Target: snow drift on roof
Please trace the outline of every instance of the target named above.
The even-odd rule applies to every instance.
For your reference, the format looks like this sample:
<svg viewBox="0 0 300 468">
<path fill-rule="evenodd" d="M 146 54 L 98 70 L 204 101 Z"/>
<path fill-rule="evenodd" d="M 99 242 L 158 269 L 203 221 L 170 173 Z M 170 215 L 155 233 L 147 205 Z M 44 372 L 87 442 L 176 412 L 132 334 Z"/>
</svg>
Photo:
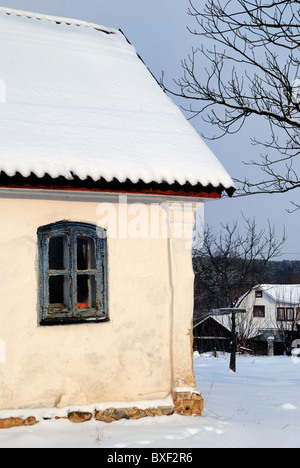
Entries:
<svg viewBox="0 0 300 468">
<path fill-rule="evenodd" d="M 1 93 L 0 106 L 1 131 L 0 136 L 0 170 L 11 176 L 18 172 L 25 177 L 33 173 L 40 178 L 47 174 L 54 178 L 62 176 L 68 179 L 74 174 L 83 180 L 90 176 L 94 181 L 104 177 L 108 182 L 115 178 L 122 182 L 128 179 L 132 182 L 161 182 L 220 187 L 230 191 L 235 187 L 232 180 L 218 160 L 171 100 L 162 90 L 122 33 L 117 30 L 75 20 L 58 18 L 0 8 L 0 33 L 1 49 L 0 72 Z"/>
<path fill-rule="evenodd" d="M 249 325 L 249 320 L 245 314 L 241 313 L 236 313 L 236 322 L 235 324 L 237 333 L 243 335 L 246 333 L 248 338 L 253 338 L 259 336 L 261 332 Z M 207 315 L 200 318 L 198 322 L 192 327 L 195 328 L 204 322 L 211 319 L 215 321 L 221 325 L 226 329 L 231 332 L 232 328 L 232 321 L 231 314 L 226 315 L 214 314 L 212 313 Z"/>
<path fill-rule="evenodd" d="M 277 301 L 284 303 L 300 304 L 300 284 L 262 284 L 254 288 L 262 290 L 271 296 Z"/>
</svg>

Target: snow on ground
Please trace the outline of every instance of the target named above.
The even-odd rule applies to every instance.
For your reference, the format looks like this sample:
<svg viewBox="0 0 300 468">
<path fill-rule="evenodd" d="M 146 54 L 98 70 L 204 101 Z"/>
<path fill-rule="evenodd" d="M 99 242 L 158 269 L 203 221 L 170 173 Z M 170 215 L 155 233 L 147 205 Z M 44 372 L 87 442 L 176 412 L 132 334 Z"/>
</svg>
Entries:
<svg viewBox="0 0 300 468">
<path fill-rule="evenodd" d="M 245 448 L 273 447 L 282 448 L 300 447 L 300 402 L 299 397 L 300 375 L 300 358 L 287 356 L 265 357 L 239 356 L 237 360 L 237 373 L 229 371 L 229 355 L 219 355 L 216 359 L 209 354 L 199 355 L 195 354 L 194 362 L 197 386 L 205 400 L 203 415 L 199 417 L 187 417 L 175 415 L 141 419 L 136 421 L 122 420 L 108 424 L 94 420 L 80 424 L 71 423 L 67 420 L 42 420 L 37 425 L 29 427 L 20 427 L 0 430 L 0 448 L 22 447 L 29 448 L 111 448 L 115 449 L 128 448 Z"/>
</svg>

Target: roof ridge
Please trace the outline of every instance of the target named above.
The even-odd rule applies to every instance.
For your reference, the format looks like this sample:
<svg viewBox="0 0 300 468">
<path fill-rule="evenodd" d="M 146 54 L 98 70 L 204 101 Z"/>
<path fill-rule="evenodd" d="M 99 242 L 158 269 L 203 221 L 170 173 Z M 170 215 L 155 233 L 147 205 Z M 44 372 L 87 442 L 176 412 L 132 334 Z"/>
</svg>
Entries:
<svg viewBox="0 0 300 468">
<path fill-rule="evenodd" d="M 0 13 L 2 12 L 8 15 L 22 16 L 29 18 L 34 18 L 38 20 L 45 20 L 53 22 L 57 24 L 64 23 L 68 25 L 73 24 L 77 26 L 81 26 L 90 27 L 102 32 L 109 34 L 115 34 L 119 32 L 119 30 L 113 28 L 109 28 L 104 26 L 101 26 L 95 23 L 79 20 L 71 18 L 61 17 L 52 15 L 36 13 L 23 10 L 13 9 L 5 7 L 0 7 Z"/>
<path fill-rule="evenodd" d="M 291 287 L 289 286 L 297 287 L 295 286 L 300 287 L 300 283 L 263 283 L 254 287 L 278 287 Z"/>
<path fill-rule="evenodd" d="M 265 283 L 260 285 L 261 289 L 269 296 L 275 300 L 283 302 L 288 302 L 292 304 L 298 304 L 299 300 L 298 295 L 296 301 L 293 294 L 295 289 L 299 290 L 300 284 L 298 283 L 292 283 L 286 284 L 278 283 L 274 284 L 270 283 Z"/>
</svg>

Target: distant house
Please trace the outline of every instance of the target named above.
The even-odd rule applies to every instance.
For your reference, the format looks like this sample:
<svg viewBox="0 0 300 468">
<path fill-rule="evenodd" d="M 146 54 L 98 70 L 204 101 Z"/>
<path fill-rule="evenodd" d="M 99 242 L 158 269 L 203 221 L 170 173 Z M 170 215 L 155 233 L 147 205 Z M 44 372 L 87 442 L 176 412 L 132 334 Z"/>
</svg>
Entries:
<svg viewBox="0 0 300 468">
<path fill-rule="evenodd" d="M 194 349 L 201 353 L 209 351 L 213 351 L 230 352 L 231 348 L 232 334 L 232 321 L 231 314 L 213 313 L 195 321 L 194 328 Z M 253 344 L 253 340 L 260 335 L 258 331 L 249 324 L 245 318 L 245 314 L 236 313 L 236 323 L 235 325 L 238 338 L 238 351 L 246 352 L 250 352 L 254 351 Z"/>
<path fill-rule="evenodd" d="M 201 353 L 209 351 L 219 351 L 230 352 L 231 331 L 230 323 L 227 318 L 215 315 L 209 315 L 197 320 L 193 327 L 194 331 L 194 349 Z"/>
<path fill-rule="evenodd" d="M 0 209 L 2 222 L 0 234 L 0 383 L 0 409 L 66 407 L 102 403 L 132 406 L 132 402 L 149 401 L 152 408 L 171 399 L 176 411 L 186 415 L 194 412 L 193 401 L 199 403 L 196 413 L 200 413 L 201 399 L 195 385 L 192 356 L 193 273 L 191 255 L 191 245 L 195 211 L 208 199 L 220 199 L 222 192 L 233 193 L 234 185 L 229 175 L 156 81 L 120 31 L 80 21 L 0 8 L 0 120 Z"/>
<path fill-rule="evenodd" d="M 300 302 L 300 284 L 262 284 L 254 287 L 245 297 L 239 306 L 246 308 L 247 312 L 246 318 L 249 326 L 257 331 L 258 335 L 255 339 L 255 345 L 266 352 L 268 339 L 274 337 L 274 348 L 276 354 L 282 354 L 290 345 L 290 343 L 297 334 L 297 324 L 299 320 Z"/>
<path fill-rule="evenodd" d="M 236 330 L 241 348 L 247 349 L 258 354 L 267 354 L 270 340 L 274 348 L 273 352 L 278 355 L 290 351 L 293 340 L 300 338 L 300 284 L 261 284 L 254 287 L 249 293 L 245 294 L 238 306 L 247 310 L 246 314 L 236 314 Z M 194 348 L 201 352 L 217 350 L 218 351 L 230 351 L 231 331 L 231 315 L 220 315 L 212 313 L 196 321 L 194 325 Z"/>
</svg>

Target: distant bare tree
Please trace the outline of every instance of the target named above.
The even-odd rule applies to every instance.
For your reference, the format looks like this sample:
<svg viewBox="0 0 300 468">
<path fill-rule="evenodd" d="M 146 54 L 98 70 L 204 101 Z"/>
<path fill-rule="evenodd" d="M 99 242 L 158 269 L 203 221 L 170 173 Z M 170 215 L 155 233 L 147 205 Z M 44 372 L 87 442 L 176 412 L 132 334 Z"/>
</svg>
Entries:
<svg viewBox="0 0 300 468">
<path fill-rule="evenodd" d="M 199 46 L 193 49 L 187 59 L 182 61 L 183 74 L 181 78 L 174 81 L 177 85 L 176 89 L 165 88 L 170 93 L 183 99 L 188 104 L 183 106 L 194 118 L 200 115 L 219 131 L 211 138 L 219 138 L 224 135 L 238 132 L 246 122 L 252 119 L 257 123 L 257 128 L 267 124 L 263 141 L 254 136 L 253 143 L 263 145 L 268 153 L 250 162 L 263 170 L 262 180 L 254 182 L 247 179 L 240 181 L 239 194 L 284 192 L 300 187 L 300 174 L 294 166 L 300 152 L 300 77 L 299 73 L 300 59 L 300 0 L 295 0 L 189 0 L 189 14 L 195 19 L 195 28 L 189 30 L 199 42 Z"/>
<path fill-rule="evenodd" d="M 260 280 L 268 262 L 280 255 L 282 247 L 285 241 L 285 233 L 278 241 L 274 228 L 269 225 L 267 231 L 258 229 L 255 220 L 245 219 L 244 233 L 239 232 L 238 223 L 223 225 L 220 233 L 217 237 L 209 227 L 204 230 L 204 234 L 199 236 L 198 243 L 194 251 L 194 264 L 195 272 L 204 287 L 208 275 L 214 279 L 212 283 L 216 289 L 216 281 L 218 288 L 214 296 L 218 295 L 218 306 L 222 308 L 238 308 L 243 298 Z M 235 371 L 236 338 L 233 336 L 230 368 Z M 232 313 L 232 335 L 236 333 L 235 313 Z"/>
</svg>

